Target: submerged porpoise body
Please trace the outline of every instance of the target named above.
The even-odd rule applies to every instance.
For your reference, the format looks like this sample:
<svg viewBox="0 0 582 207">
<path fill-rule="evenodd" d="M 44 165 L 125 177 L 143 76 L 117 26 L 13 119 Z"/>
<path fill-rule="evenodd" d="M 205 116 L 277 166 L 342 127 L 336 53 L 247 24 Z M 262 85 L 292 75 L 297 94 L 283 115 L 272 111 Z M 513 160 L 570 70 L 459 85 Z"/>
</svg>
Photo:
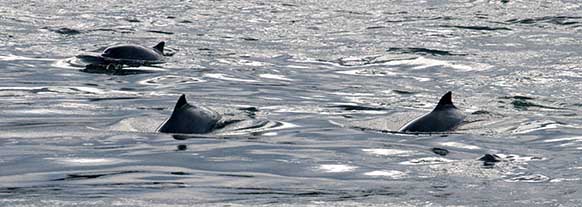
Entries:
<svg viewBox="0 0 582 207">
<path fill-rule="evenodd" d="M 451 131 L 455 129 L 464 121 L 465 115 L 453 104 L 452 99 L 452 92 L 449 91 L 441 98 L 437 105 L 432 111 L 417 118 L 409 122 L 402 127 L 398 130 L 399 132 L 412 133 L 419 132 L 423 133 L 438 132 L 442 132 Z"/>
</svg>

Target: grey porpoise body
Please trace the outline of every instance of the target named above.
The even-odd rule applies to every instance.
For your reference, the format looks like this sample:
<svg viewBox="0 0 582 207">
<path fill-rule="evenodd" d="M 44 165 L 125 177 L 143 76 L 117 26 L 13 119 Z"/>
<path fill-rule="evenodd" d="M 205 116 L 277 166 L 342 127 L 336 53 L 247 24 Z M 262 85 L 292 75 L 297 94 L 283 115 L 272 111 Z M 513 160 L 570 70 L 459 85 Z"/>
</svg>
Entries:
<svg viewBox="0 0 582 207">
<path fill-rule="evenodd" d="M 220 114 L 207 108 L 193 105 L 189 104 L 186 100 L 185 95 L 182 95 L 177 102 L 170 118 L 159 128 L 158 132 L 171 133 L 198 134 L 206 133 L 210 132 L 218 126 L 222 118 Z"/>
<path fill-rule="evenodd" d="M 432 111 L 409 122 L 402 127 L 397 131 L 402 132 L 426 132 L 424 133 L 433 132 L 442 132 L 451 131 L 458 127 L 464 120 L 465 116 L 452 102 L 452 92 L 449 91 L 442 97 L 436 107 Z"/>
<path fill-rule="evenodd" d="M 112 46 L 107 48 L 100 54 L 87 54 L 77 55 L 76 57 L 87 64 L 87 69 L 95 68 L 114 69 L 118 70 L 123 68 L 123 65 L 133 67 L 148 66 L 165 63 L 164 50 L 165 42 L 162 41 L 152 48 L 150 48 L 138 45 L 128 44 Z"/>
<path fill-rule="evenodd" d="M 161 42 L 152 48 L 148 48 L 143 46 L 137 45 L 132 45 L 128 44 L 126 45 L 122 45 L 112 46 L 105 49 L 101 56 L 109 58 L 124 60 L 131 60 L 154 61 L 160 61 L 164 58 L 163 53 L 165 42 Z"/>
</svg>

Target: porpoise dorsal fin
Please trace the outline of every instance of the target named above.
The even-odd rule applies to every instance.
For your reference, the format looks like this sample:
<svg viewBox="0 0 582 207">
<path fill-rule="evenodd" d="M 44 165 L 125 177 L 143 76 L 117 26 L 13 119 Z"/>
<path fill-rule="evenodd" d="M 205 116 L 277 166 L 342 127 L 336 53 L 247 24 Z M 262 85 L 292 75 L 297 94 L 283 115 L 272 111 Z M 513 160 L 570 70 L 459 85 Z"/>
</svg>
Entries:
<svg viewBox="0 0 582 207">
<path fill-rule="evenodd" d="M 449 91 L 444 95 L 443 95 L 435 108 L 435 110 L 437 110 L 449 108 L 451 107 L 456 108 L 453 103 L 452 100 L 452 93 L 453 92 Z"/>
<path fill-rule="evenodd" d="M 153 47 L 155 50 L 159 51 L 160 54 L 163 54 L 164 46 L 165 46 L 165 42 L 163 41 L 157 44 L 157 45 Z"/>
<path fill-rule="evenodd" d="M 178 100 L 175 106 L 174 111 L 176 111 L 186 105 L 188 105 L 188 102 L 187 102 L 185 94 L 182 94 Z"/>
</svg>

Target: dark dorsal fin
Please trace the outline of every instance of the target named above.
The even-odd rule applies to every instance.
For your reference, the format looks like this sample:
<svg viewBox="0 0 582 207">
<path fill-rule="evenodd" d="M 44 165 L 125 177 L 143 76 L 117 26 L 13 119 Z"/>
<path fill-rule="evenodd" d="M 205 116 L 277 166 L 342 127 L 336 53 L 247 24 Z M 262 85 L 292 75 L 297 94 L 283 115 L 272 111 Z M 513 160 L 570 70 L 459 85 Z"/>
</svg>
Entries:
<svg viewBox="0 0 582 207">
<path fill-rule="evenodd" d="M 449 91 L 444 95 L 443 95 L 435 108 L 435 110 L 448 108 L 450 107 L 457 108 L 453 105 L 452 98 L 452 93 L 453 92 Z"/>
<path fill-rule="evenodd" d="M 181 108 L 186 105 L 188 105 L 188 103 L 186 99 L 185 94 L 182 94 L 178 100 L 175 106 L 174 111 L 175 111 Z"/>
<path fill-rule="evenodd" d="M 160 54 L 163 54 L 164 46 L 165 46 L 165 42 L 163 41 L 157 44 L 157 45 L 153 47 L 154 49 L 160 52 Z"/>
</svg>

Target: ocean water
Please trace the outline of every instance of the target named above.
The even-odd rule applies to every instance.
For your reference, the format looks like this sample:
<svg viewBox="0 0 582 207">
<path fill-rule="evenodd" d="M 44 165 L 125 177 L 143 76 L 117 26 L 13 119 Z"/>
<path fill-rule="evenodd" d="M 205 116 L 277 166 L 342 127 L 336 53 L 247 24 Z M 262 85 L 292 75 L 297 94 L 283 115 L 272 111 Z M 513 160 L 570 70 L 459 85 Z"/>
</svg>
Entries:
<svg viewBox="0 0 582 207">
<path fill-rule="evenodd" d="M 582 206 L 582 200 L 582 74 L 582 5 L 577 1 L 476 0 L 452 1 L 241 1 L 237 0 L 155 1 L 66 1 L 62 0 L 24 1 L 3 0 L 0 7 L 0 206 Z M 123 72 L 87 71 L 75 63 L 75 56 L 118 44 L 153 45 L 166 40 L 167 63 L 154 67 L 125 68 Z M 157 133 L 156 129 L 170 114 L 180 94 L 186 94 L 190 102 L 211 108 L 230 118 L 244 121 L 213 133 L 200 135 L 177 135 Z M 453 91 L 453 102 L 468 116 L 467 123 L 453 133 L 413 135 L 392 133 L 407 121 L 432 109 L 446 91 Z M 483 162 L 484 155 L 495 156 L 498 162 Z"/>
</svg>

